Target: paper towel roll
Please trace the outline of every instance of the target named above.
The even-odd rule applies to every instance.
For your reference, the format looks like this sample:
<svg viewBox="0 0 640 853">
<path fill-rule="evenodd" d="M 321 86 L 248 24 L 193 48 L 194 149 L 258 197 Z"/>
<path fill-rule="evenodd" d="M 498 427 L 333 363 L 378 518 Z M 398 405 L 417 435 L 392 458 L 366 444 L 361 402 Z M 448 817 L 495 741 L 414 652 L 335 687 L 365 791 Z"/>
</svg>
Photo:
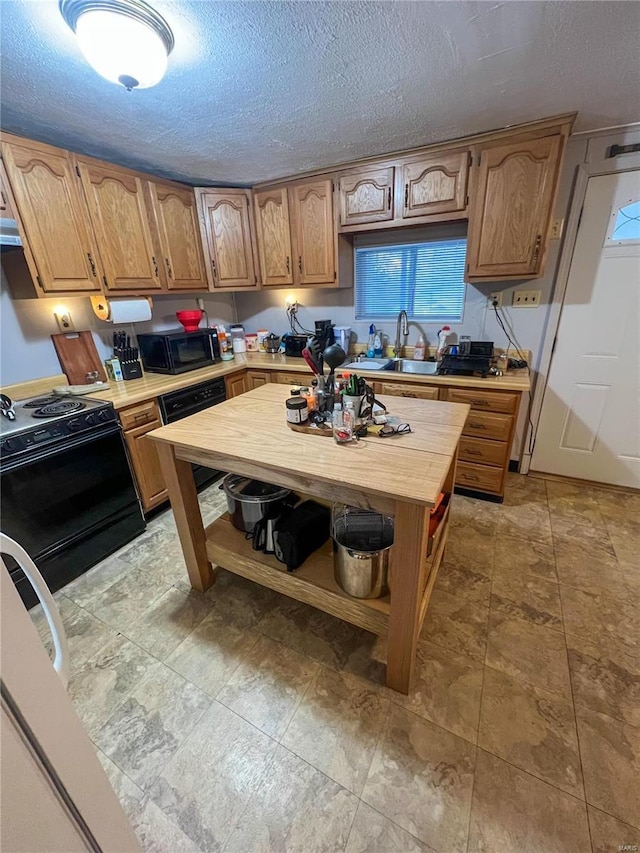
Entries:
<svg viewBox="0 0 640 853">
<path fill-rule="evenodd" d="M 139 322 L 150 320 L 152 316 L 151 309 L 151 302 L 148 298 L 128 299 L 108 299 L 101 296 L 91 298 L 93 309 L 97 317 L 104 321 L 120 324 Z"/>
</svg>

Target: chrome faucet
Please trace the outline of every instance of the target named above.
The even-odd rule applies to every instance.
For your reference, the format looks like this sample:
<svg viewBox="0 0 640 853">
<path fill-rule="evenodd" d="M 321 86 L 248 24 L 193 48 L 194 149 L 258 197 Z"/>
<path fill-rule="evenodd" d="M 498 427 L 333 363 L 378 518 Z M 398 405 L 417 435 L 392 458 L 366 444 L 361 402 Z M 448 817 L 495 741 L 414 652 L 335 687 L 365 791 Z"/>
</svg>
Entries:
<svg viewBox="0 0 640 853">
<path fill-rule="evenodd" d="M 409 333 L 408 326 L 408 317 L 406 311 L 404 310 L 399 312 L 397 319 L 395 344 L 394 349 L 394 356 L 396 359 L 400 358 L 401 352 L 401 334 L 406 337 Z"/>
</svg>

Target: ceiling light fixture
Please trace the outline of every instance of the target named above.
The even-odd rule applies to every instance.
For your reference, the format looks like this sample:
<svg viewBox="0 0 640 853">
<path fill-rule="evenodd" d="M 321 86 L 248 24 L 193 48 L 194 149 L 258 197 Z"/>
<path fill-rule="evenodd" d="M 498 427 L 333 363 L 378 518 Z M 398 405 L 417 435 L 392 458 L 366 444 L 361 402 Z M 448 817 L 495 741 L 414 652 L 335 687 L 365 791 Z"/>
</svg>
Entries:
<svg viewBox="0 0 640 853">
<path fill-rule="evenodd" d="M 76 35 L 81 50 L 88 63 L 102 76 L 111 82 L 120 84 L 130 91 L 135 88 L 148 88 L 157 84 L 166 72 L 168 57 L 174 46 L 173 33 L 165 20 L 150 6 L 142 0 L 59 0 L 59 7 L 63 18 Z"/>
</svg>

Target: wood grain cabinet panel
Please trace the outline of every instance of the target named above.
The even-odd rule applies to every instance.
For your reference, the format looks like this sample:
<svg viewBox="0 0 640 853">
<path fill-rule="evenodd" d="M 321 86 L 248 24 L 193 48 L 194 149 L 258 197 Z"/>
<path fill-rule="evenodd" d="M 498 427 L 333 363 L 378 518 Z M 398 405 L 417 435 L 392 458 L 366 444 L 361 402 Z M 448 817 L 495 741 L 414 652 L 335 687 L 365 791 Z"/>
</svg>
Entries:
<svg viewBox="0 0 640 853">
<path fill-rule="evenodd" d="M 194 191 L 190 188 L 155 182 L 147 182 L 146 188 L 150 205 L 150 213 L 154 220 L 159 241 L 157 251 L 162 261 L 168 290 L 208 290 L 208 285 L 203 253 Z"/>
<path fill-rule="evenodd" d="M 196 195 L 199 206 L 202 234 L 212 279 L 213 289 L 230 290 L 257 289 L 257 279 L 252 240 L 250 209 L 250 193 L 244 190 L 231 190 L 217 191 L 205 189 L 196 189 Z"/>
<path fill-rule="evenodd" d="M 225 376 L 226 397 L 229 399 L 243 394 L 248 390 L 246 376 L 246 371 L 242 371 L 241 373 L 233 374 Z"/>
<path fill-rule="evenodd" d="M 290 385 L 294 387 L 299 386 L 309 385 L 313 377 L 310 372 L 290 373 L 286 373 L 282 371 L 273 371 L 271 375 L 271 381 L 278 384 Z"/>
<path fill-rule="evenodd" d="M 381 395 L 398 396 L 412 398 L 434 400 L 439 399 L 439 391 L 437 387 L 431 387 L 420 385 L 414 385 L 403 383 L 395 383 L 389 382 L 377 381 L 373 383 L 374 387 L 375 393 Z"/>
<path fill-rule="evenodd" d="M 401 170 L 404 199 L 401 218 L 408 219 L 465 210 L 466 205 L 469 156 L 468 150 L 448 154 L 443 153 L 404 163 Z"/>
<path fill-rule="evenodd" d="M 163 283 L 160 266 L 161 259 L 156 258 L 153 238 L 145 201 L 143 180 L 135 174 L 114 166 L 86 161 L 78 158 L 77 163 L 79 169 L 91 220 L 98 242 L 106 279 L 106 286 L 109 291 L 154 291 L 162 289 Z"/>
<path fill-rule="evenodd" d="M 278 188 L 254 193 L 255 217 L 262 286 L 293 284 L 293 261 L 291 241 L 288 196 L 286 188 Z"/>
<path fill-rule="evenodd" d="M 456 484 L 468 489 L 484 492 L 499 494 L 502 490 L 504 476 L 504 472 L 501 468 L 482 465 L 459 461 L 456 470 Z"/>
<path fill-rule="evenodd" d="M 467 278 L 499 280 L 500 278 L 537 277 L 542 274 L 551 212 L 554 199 L 562 151 L 563 137 L 558 134 L 522 142 L 513 142 L 479 149 L 480 159 L 470 220 L 467 254 Z"/>
<path fill-rule="evenodd" d="M 463 435 L 459 444 L 459 460 L 464 461 L 495 466 L 503 468 L 508 460 L 508 446 L 507 442 L 485 440 L 477 438 L 473 438 Z"/>
<path fill-rule="evenodd" d="M 270 383 L 271 380 L 269 371 L 248 370 L 246 374 L 246 390 L 252 390 L 263 385 Z"/>
<path fill-rule="evenodd" d="M 96 292 L 102 289 L 102 269 L 96 244 L 87 215 L 81 187 L 69 152 L 26 140 L 20 143 L 2 143 L 2 156 L 22 223 L 36 264 L 38 281 L 44 293 L 53 295 L 57 292 Z"/>
<path fill-rule="evenodd" d="M 2 218 L 13 219 L 15 218 L 15 213 L 13 210 L 11 203 L 7 177 L 3 161 L 0 160 L 0 211 Z"/>
<path fill-rule="evenodd" d="M 392 220 L 394 216 L 393 191 L 395 169 L 392 167 L 383 169 L 370 169 L 343 176 L 339 179 L 340 222 L 342 226 L 354 225 L 365 223 Z"/>
<path fill-rule="evenodd" d="M 333 203 L 333 185 L 331 180 L 318 180 L 296 185 L 289 189 L 294 255 L 296 267 L 295 285 L 333 284 L 336 279 L 336 263 L 334 247 Z"/>
<path fill-rule="evenodd" d="M 510 438 L 513 421 L 512 416 L 489 412 L 483 412 L 472 410 L 469 414 L 463 431 L 464 435 L 467 435 L 501 441 L 506 441 Z"/>
<path fill-rule="evenodd" d="M 472 409 L 483 411 L 491 411 L 503 413 L 513 413 L 517 410 L 519 394 L 500 392 L 488 392 L 465 388 L 449 388 L 447 392 L 447 398 L 449 402 L 458 403 L 465 403 L 471 406 Z"/>
<path fill-rule="evenodd" d="M 147 433 L 162 426 L 158 408 L 155 398 L 120 410 L 119 415 L 128 452 L 143 508 L 145 512 L 165 501 L 168 497 L 155 444 L 146 437 Z"/>
</svg>

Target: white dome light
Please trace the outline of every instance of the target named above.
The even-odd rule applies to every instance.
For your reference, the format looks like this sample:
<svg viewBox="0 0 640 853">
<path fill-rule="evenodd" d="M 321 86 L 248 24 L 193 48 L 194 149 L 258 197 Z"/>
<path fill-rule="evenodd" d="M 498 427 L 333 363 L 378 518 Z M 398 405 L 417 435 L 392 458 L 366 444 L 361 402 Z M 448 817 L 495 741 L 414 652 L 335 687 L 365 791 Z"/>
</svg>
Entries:
<svg viewBox="0 0 640 853">
<path fill-rule="evenodd" d="M 166 22 L 149 6 L 141 0 L 60 0 L 60 8 L 62 15 L 76 34 L 80 48 L 87 62 L 103 77 L 128 89 L 153 87 L 161 80 L 167 69 L 168 55 L 173 47 L 173 36 Z"/>
</svg>

